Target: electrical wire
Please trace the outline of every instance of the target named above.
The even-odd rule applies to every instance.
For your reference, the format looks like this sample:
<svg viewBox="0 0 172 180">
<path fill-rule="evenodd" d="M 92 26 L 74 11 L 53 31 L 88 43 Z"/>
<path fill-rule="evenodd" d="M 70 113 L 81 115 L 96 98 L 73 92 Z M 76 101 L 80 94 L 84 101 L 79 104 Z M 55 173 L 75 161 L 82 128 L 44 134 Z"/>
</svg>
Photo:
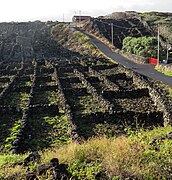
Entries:
<svg viewBox="0 0 172 180">
<path fill-rule="evenodd" d="M 129 28 L 122 26 L 116 25 L 113 23 L 105 22 L 101 20 L 99 20 L 95 18 L 92 20 L 100 22 L 104 24 L 111 25 L 112 23 L 114 27 L 118 27 L 119 28 L 128 30 L 133 29 L 137 29 L 135 28 L 141 24 L 141 21 L 139 21 L 139 23 L 135 25 L 133 26 L 135 27 L 129 27 Z"/>
</svg>

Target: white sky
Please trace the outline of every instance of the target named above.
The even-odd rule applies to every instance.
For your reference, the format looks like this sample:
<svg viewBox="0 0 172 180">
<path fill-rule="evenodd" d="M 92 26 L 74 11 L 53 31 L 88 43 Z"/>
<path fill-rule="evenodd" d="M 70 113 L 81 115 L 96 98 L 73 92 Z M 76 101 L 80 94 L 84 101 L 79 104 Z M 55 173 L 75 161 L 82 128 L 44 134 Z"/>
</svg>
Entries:
<svg viewBox="0 0 172 180">
<path fill-rule="evenodd" d="M 19 21 L 47 20 L 51 20 L 56 21 L 54 20 L 62 21 L 64 16 L 65 21 L 71 21 L 73 15 L 78 15 L 80 9 L 82 15 L 90 15 L 96 17 L 102 15 L 106 15 L 116 11 L 123 11 L 132 10 L 141 12 L 150 11 L 155 11 L 172 12 L 172 0 L 0 0 L 0 22 Z"/>
</svg>

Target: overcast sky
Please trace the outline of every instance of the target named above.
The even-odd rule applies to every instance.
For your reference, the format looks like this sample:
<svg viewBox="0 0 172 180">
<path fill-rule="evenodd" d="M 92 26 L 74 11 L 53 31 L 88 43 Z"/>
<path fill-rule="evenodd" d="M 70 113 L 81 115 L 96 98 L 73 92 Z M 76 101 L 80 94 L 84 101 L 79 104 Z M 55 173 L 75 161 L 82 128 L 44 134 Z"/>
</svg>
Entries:
<svg viewBox="0 0 172 180">
<path fill-rule="evenodd" d="M 153 11 L 172 12 L 172 0 L 0 0 L 0 22 L 19 21 L 47 20 L 51 20 L 56 21 L 54 20 L 62 21 L 64 16 L 65 21 L 71 21 L 72 15 L 78 15 L 80 10 L 82 15 L 90 15 L 96 17 L 102 15 L 106 15 L 116 11 L 125 11 L 130 10 L 142 12 L 149 11 Z"/>
</svg>

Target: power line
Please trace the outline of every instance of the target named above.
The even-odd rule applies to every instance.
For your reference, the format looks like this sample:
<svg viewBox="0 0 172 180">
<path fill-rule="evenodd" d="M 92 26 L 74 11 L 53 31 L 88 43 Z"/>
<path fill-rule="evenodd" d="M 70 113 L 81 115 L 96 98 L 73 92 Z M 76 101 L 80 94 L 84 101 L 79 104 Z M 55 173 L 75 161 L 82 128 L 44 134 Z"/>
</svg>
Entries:
<svg viewBox="0 0 172 180">
<path fill-rule="evenodd" d="M 160 53 L 160 36 L 159 23 L 158 25 L 158 38 L 157 36 L 158 42 L 158 48 L 157 53 L 158 65 L 159 63 L 159 59 L 160 61 L 159 57 Z"/>
<path fill-rule="evenodd" d="M 111 34 L 112 46 L 114 46 L 113 37 L 114 39 L 113 35 L 114 37 L 113 30 L 113 23 L 111 23 Z"/>
<path fill-rule="evenodd" d="M 128 29 L 132 30 L 130 29 L 135 29 L 140 23 L 140 22 L 136 25 L 133 26 L 135 27 L 129 27 L 129 28 L 117 25 L 113 24 L 114 27 L 118 27 L 118 28 L 130 30 Z M 101 20 L 95 19 L 93 20 L 100 22 L 104 24 L 111 25 L 111 23 L 105 22 Z"/>
</svg>

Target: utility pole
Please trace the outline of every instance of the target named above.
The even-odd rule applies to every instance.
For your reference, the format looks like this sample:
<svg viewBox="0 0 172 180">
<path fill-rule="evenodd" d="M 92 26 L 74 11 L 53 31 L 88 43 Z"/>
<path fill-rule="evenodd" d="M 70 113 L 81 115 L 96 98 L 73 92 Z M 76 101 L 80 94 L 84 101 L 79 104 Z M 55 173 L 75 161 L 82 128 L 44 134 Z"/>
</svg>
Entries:
<svg viewBox="0 0 172 180">
<path fill-rule="evenodd" d="M 168 50 L 169 52 L 168 42 L 166 46 L 167 46 L 167 50 L 166 59 L 167 64 L 168 62 Z"/>
<path fill-rule="evenodd" d="M 79 10 L 79 27 L 81 27 L 81 10 Z"/>
<path fill-rule="evenodd" d="M 157 53 L 158 65 L 159 65 L 160 56 L 159 58 L 160 54 L 160 32 L 159 23 L 158 25 L 158 37 L 157 35 L 158 43 L 158 49 Z"/>
<path fill-rule="evenodd" d="M 64 21 L 64 12 L 63 14 L 63 23 Z"/>
<path fill-rule="evenodd" d="M 169 51 L 171 51 L 172 49 L 171 45 L 167 43 L 167 50 L 166 59 L 166 63 L 168 63 L 169 59 Z M 171 54 L 171 53 L 170 52 L 170 54 Z"/>
<path fill-rule="evenodd" d="M 114 45 L 113 38 L 114 40 L 113 34 L 114 36 L 113 29 L 113 23 L 111 23 L 111 36 L 112 46 L 114 46 Z"/>
</svg>

